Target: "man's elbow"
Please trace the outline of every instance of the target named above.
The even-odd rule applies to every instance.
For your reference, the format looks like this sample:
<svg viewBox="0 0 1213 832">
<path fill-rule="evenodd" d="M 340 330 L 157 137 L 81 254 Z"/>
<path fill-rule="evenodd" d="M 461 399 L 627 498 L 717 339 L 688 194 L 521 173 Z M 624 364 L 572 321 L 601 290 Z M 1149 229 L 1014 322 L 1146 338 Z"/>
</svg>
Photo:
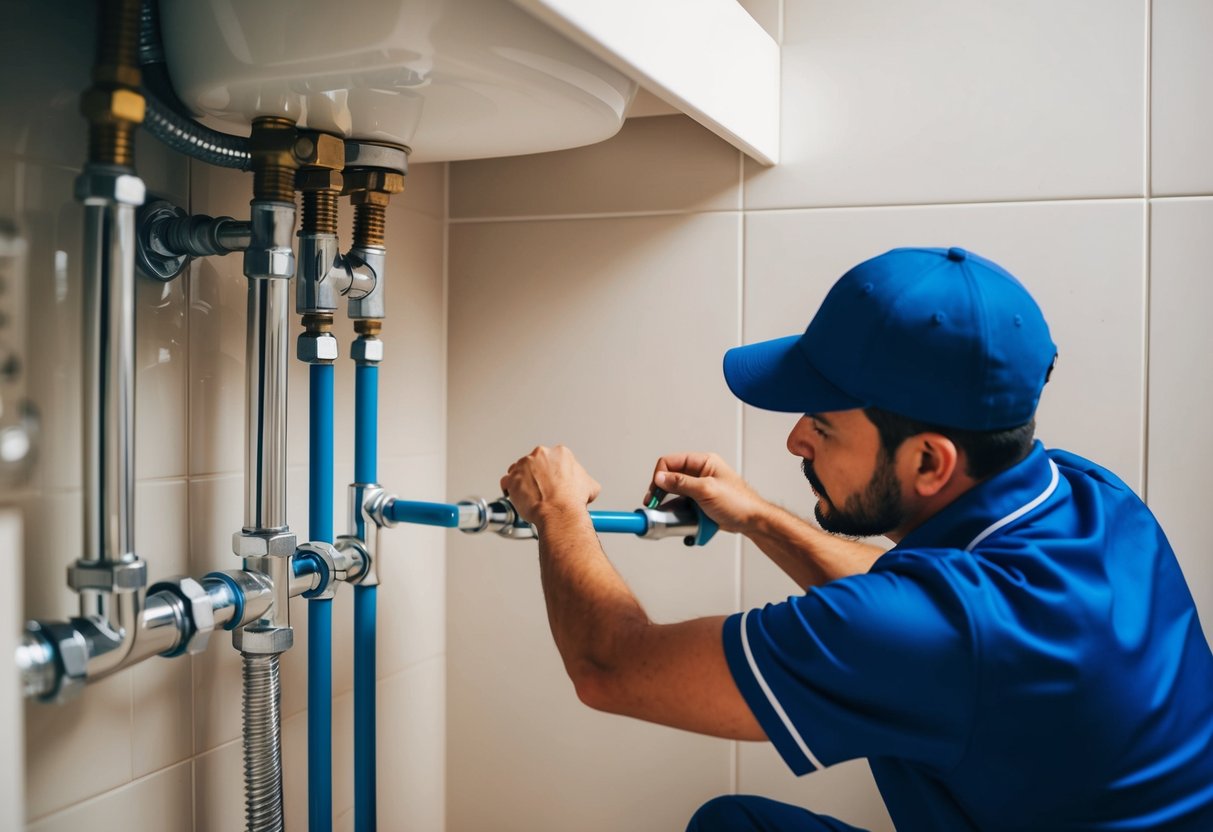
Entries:
<svg viewBox="0 0 1213 832">
<path fill-rule="evenodd" d="M 586 663 L 578 667 L 569 669 L 569 674 L 579 700 L 587 706 L 593 709 L 606 712 L 615 712 L 612 707 L 613 697 L 613 687 L 609 672 L 591 663 Z"/>
</svg>

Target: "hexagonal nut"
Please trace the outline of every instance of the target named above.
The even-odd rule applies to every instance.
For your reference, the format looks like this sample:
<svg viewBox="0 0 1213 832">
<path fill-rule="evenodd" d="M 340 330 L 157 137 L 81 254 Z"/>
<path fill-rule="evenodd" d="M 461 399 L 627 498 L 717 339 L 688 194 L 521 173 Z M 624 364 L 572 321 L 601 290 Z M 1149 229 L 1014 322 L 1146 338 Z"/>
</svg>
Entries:
<svg viewBox="0 0 1213 832">
<path fill-rule="evenodd" d="M 239 652 L 254 654 L 277 654 L 285 652 L 293 646 L 293 629 L 288 627 L 264 628 L 250 626 L 233 631 L 233 645 Z"/>
<path fill-rule="evenodd" d="M 75 195 L 78 200 L 86 204 L 120 203 L 139 206 L 143 204 L 146 194 L 146 189 L 142 179 L 123 168 L 90 165 L 75 179 Z"/>
<path fill-rule="evenodd" d="M 300 131 L 295 144 L 295 154 L 300 164 L 341 171 L 345 163 L 344 140 L 337 136 L 316 131 Z"/>
<path fill-rule="evenodd" d="M 346 192 L 351 194 L 357 191 L 377 191 L 389 194 L 399 193 L 404 190 L 405 178 L 403 174 L 398 172 L 375 168 L 347 168 L 344 173 Z"/>
<path fill-rule="evenodd" d="M 56 621 L 33 621 L 26 624 L 27 631 L 44 639 L 54 651 L 58 682 L 53 698 L 60 702 L 69 698 L 83 686 L 87 678 L 88 654 L 87 639 L 68 622 Z"/>
<path fill-rule="evenodd" d="M 89 121 L 95 123 L 118 122 L 141 123 L 144 119 L 146 104 L 145 99 L 138 91 L 122 87 L 108 88 L 91 87 L 81 96 L 80 111 Z"/>
<path fill-rule="evenodd" d="M 190 637 L 187 643 L 186 652 L 196 654 L 203 652 L 207 647 L 211 633 L 215 630 L 214 609 L 209 594 L 199 581 L 189 577 L 182 577 L 178 583 L 179 593 L 185 602 L 187 612 L 193 625 Z"/>
<path fill-rule="evenodd" d="M 366 191 L 360 190 L 348 191 L 351 205 L 372 205 L 384 207 L 388 206 L 390 202 L 390 193 L 379 191 Z"/>
<path fill-rule="evenodd" d="M 112 592 L 134 592 L 147 585 L 147 562 L 140 560 L 115 563 L 100 563 L 92 561 L 77 561 L 67 568 L 67 584 L 76 591 L 89 590 Z"/>
<path fill-rule="evenodd" d="M 299 360 L 308 363 L 326 363 L 334 361 L 339 357 L 339 351 L 337 339 L 331 333 L 316 333 L 304 332 L 299 335 L 297 341 L 297 356 Z"/>
<path fill-rule="evenodd" d="M 354 340 L 351 346 L 351 358 L 357 362 L 376 363 L 382 361 L 384 354 L 383 342 L 376 338 L 369 338 L 361 337 Z"/>
<path fill-rule="evenodd" d="M 340 170 L 333 170 L 316 167 L 307 167 L 297 171 L 295 181 L 296 188 L 301 191 L 315 191 L 328 190 L 340 192 L 344 186 L 344 177 Z"/>
<path fill-rule="evenodd" d="M 236 555 L 246 558 L 257 557 L 287 557 L 293 554 L 297 547 L 297 538 L 293 533 L 284 532 L 257 534 L 241 532 L 233 534 L 233 550 Z"/>
<path fill-rule="evenodd" d="M 253 278 L 279 278 L 288 279 L 294 276 L 295 268 L 295 259 L 293 251 L 288 248 L 249 248 L 244 251 L 243 269 L 245 276 Z"/>
</svg>

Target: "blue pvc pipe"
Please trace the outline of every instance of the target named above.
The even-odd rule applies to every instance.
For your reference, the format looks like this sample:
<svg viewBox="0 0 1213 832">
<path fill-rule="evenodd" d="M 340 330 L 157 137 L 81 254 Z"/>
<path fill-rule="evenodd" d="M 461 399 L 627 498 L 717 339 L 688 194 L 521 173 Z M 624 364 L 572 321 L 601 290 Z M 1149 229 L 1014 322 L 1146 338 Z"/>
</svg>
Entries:
<svg viewBox="0 0 1213 832">
<path fill-rule="evenodd" d="M 377 419 L 378 397 L 378 367 L 374 365 L 356 365 L 355 382 L 355 482 L 368 484 L 377 482 Z"/>
<path fill-rule="evenodd" d="M 458 506 L 453 504 L 411 501 L 395 499 L 385 508 L 386 517 L 393 522 L 398 522 L 454 528 L 458 528 L 459 511 Z"/>
<path fill-rule="evenodd" d="M 332 603 L 330 599 L 313 599 L 308 604 L 309 639 L 308 644 L 308 814 L 310 832 L 330 832 L 332 825 Z M 310 369 L 309 408 L 309 536 L 311 540 L 331 543 L 333 539 L 333 390 L 334 368 L 331 364 L 311 364 Z"/>
<path fill-rule="evenodd" d="M 647 520 L 643 514 L 636 512 L 597 511 L 589 511 L 595 531 L 602 533 L 629 533 L 641 535 L 647 530 Z"/>
<path fill-rule="evenodd" d="M 354 586 L 354 766 L 355 832 L 373 832 L 376 828 L 376 631 L 376 586 Z"/>
<path fill-rule="evenodd" d="M 354 744 L 355 832 L 375 832 L 377 819 L 376 767 L 376 587 L 357 585 L 354 590 Z M 355 372 L 355 482 L 367 484 L 377 482 L 377 439 L 378 367 L 373 364 L 357 364 Z"/>
</svg>

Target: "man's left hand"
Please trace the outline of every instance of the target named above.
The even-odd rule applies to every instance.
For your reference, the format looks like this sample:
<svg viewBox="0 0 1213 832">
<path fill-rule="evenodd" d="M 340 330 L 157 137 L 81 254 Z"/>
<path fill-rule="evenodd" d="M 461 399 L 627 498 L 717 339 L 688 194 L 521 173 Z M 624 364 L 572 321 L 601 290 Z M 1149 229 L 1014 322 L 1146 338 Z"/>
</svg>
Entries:
<svg viewBox="0 0 1213 832">
<path fill-rule="evenodd" d="M 540 530 L 548 517 L 575 512 L 585 512 L 586 506 L 598 496 L 602 487 L 586 471 L 567 447 L 560 445 L 551 448 L 543 446 L 536 447 L 531 453 L 512 464 L 500 481 L 501 487 L 523 519 L 536 525 Z"/>
</svg>

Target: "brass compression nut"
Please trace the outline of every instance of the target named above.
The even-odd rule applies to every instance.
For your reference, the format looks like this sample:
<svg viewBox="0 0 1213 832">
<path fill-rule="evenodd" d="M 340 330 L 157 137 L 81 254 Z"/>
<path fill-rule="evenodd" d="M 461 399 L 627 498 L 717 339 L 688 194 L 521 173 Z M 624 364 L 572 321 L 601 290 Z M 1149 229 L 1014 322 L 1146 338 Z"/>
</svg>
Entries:
<svg viewBox="0 0 1213 832">
<path fill-rule="evenodd" d="M 350 201 L 351 205 L 367 205 L 385 207 L 389 206 L 391 194 L 387 192 L 371 190 L 367 191 L 358 190 L 350 192 Z"/>
<path fill-rule="evenodd" d="M 338 136 L 317 131 L 298 130 L 294 146 L 295 157 L 300 165 L 338 171 L 344 167 L 345 161 L 344 141 Z"/>
<path fill-rule="evenodd" d="M 345 171 L 345 193 L 353 195 L 360 191 L 379 192 L 386 194 L 392 194 L 401 193 L 404 189 L 404 175 L 399 172 L 373 168 L 350 168 Z"/>
<path fill-rule="evenodd" d="M 304 167 L 297 171 L 295 178 L 295 187 L 301 191 L 342 191 L 344 186 L 344 177 L 340 170 L 322 168 L 318 167 Z"/>
<path fill-rule="evenodd" d="M 97 124 L 126 122 L 132 124 L 140 124 L 144 119 L 146 104 L 144 97 L 135 90 L 123 88 L 105 88 L 91 87 L 81 96 L 80 111 L 91 123 Z"/>
</svg>

